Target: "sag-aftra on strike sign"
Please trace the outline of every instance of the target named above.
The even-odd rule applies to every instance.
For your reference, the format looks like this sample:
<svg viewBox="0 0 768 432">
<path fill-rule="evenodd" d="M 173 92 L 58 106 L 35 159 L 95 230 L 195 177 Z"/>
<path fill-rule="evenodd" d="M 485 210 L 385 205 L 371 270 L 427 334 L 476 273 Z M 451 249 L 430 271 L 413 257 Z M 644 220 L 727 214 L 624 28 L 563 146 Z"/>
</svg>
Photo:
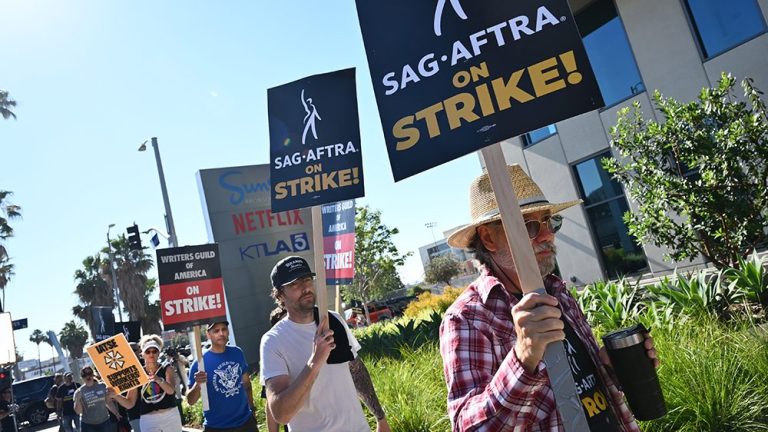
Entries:
<svg viewBox="0 0 768 432">
<path fill-rule="evenodd" d="M 400 180 L 494 143 L 603 106 L 603 102 L 578 31 L 566 0 L 511 1 L 505 0 L 391 0 L 384 2 L 356 0 L 358 15 L 394 178 Z"/>
<path fill-rule="evenodd" d="M 309 207 L 364 196 L 363 169 L 355 81 L 355 68 L 306 77 L 296 81 L 268 89 L 268 100 L 270 143 L 271 210 L 277 212 Z"/>
<path fill-rule="evenodd" d="M 188 327 L 226 320 L 226 307 L 217 244 L 201 245 L 162 249 L 157 250 L 157 257 L 162 317 L 164 328 L 181 330 Z"/>
</svg>

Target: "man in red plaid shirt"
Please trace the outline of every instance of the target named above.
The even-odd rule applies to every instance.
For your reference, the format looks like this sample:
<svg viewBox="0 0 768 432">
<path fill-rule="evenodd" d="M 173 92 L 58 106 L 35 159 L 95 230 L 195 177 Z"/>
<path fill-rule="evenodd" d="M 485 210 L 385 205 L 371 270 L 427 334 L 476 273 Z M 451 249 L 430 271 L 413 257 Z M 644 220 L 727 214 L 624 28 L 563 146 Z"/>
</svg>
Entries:
<svg viewBox="0 0 768 432">
<path fill-rule="evenodd" d="M 484 174 L 475 180 L 470 187 L 471 223 L 453 233 L 447 241 L 451 246 L 472 250 L 481 265 L 480 276 L 462 294 L 447 311 L 440 329 L 440 346 L 448 392 L 448 411 L 454 431 L 563 431 L 562 420 L 557 412 L 554 396 L 542 358 L 547 344 L 555 342 L 564 344 L 571 370 L 591 431 L 640 431 L 610 373 L 610 362 L 604 349 L 599 350 L 590 327 L 578 305 L 559 278 L 551 274 L 556 264 L 554 238 L 562 223 L 561 210 L 579 204 L 580 200 L 563 203 L 549 203 L 538 187 L 517 164 L 508 168 L 548 295 L 532 293 L 523 296 L 488 175 Z M 652 339 L 647 334 L 645 344 L 648 355 L 658 365 Z"/>
</svg>

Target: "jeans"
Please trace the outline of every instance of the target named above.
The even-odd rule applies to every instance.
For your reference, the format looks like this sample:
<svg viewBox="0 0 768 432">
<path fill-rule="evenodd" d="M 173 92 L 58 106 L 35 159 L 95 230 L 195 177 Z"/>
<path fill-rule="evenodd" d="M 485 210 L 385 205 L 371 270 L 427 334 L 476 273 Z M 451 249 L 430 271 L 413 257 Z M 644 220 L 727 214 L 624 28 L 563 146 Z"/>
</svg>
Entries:
<svg viewBox="0 0 768 432">
<path fill-rule="evenodd" d="M 61 418 L 61 424 L 65 432 L 81 432 L 81 428 L 79 415 L 63 415 Z M 74 429 L 73 426 L 73 421 L 74 423 Z"/>
<path fill-rule="evenodd" d="M 85 423 L 81 423 L 81 432 L 115 432 L 116 427 L 110 420 L 106 420 L 106 421 L 96 425 L 92 424 Z"/>
</svg>

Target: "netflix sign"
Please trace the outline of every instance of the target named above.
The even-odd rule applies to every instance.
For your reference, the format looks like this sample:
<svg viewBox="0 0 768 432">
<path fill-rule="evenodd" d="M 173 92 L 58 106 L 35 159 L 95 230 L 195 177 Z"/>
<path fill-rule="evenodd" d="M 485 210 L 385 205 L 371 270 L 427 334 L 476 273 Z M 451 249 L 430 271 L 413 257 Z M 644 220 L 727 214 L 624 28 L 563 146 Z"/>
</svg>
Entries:
<svg viewBox="0 0 768 432">
<path fill-rule="evenodd" d="M 157 259 L 160 284 L 160 292 L 162 319 L 165 330 L 181 330 L 192 326 L 224 321 L 227 315 L 217 244 L 201 245 L 162 249 L 157 250 Z"/>
</svg>

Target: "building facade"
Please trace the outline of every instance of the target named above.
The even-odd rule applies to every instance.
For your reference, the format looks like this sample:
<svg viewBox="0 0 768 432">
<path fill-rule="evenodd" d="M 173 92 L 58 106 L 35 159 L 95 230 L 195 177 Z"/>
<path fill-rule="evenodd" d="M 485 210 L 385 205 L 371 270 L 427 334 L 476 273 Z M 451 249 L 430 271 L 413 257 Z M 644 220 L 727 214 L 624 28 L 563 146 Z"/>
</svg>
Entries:
<svg viewBox="0 0 768 432">
<path fill-rule="evenodd" d="M 623 188 L 602 169 L 600 159 L 611 155 L 608 130 L 617 123 L 617 111 L 636 102 L 640 103 L 645 117 L 660 121 L 660 116 L 652 109 L 651 94 L 658 89 L 664 96 L 683 101 L 695 100 L 702 88 L 716 85 L 723 71 L 730 73 L 740 82 L 746 76 L 753 78 L 757 88 L 768 92 L 768 0 L 569 0 L 605 102 L 604 108 L 580 115 L 503 142 L 502 147 L 507 163 L 519 163 L 541 187 L 550 201 L 565 201 L 580 198 L 585 204 L 563 211 L 564 225 L 558 236 L 558 266 L 563 277 L 577 285 L 627 274 L 665 274 L 677 268 L 704 263 L 701 259 L 693 262 L 671 263 L 664 260 L 665 251 L 650 244 L 638 244 L 628 233 L 622 218 L 624 212 L 633 208 L 633 203 L 625 194 Z"/>
<path fill-rule="evenodd" d="M 477 271 L 473 261 L 473 256 L 465 250 L 449 246 L 447 242 L 447 237 L 454 231 L 461 226 L 443 232 L 443 237 L 431 243 L 419 248 L 419 254 L 425 274 L 428 266 L 434 258 L 450 255 L 460 264 L 460 274 L 456 277 L 460 279 L 467 276 L 472 276 L 476 275 Z"/>
</svg>

